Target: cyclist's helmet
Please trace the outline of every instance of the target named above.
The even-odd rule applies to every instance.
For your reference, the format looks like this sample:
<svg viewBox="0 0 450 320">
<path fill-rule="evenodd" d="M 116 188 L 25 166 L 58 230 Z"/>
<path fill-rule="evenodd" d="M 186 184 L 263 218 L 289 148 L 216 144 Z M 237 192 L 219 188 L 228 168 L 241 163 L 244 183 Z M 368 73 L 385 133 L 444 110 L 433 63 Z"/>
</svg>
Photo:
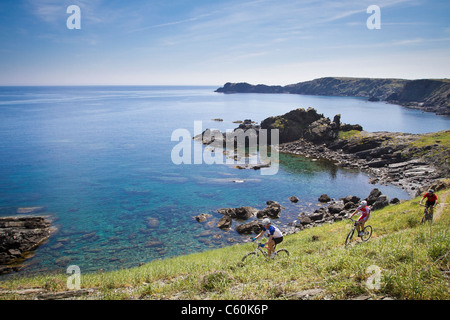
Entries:
<svg viewBox="0 0 450 320">
<path fill-rule="evenodd" d="M 271 223 L 270 219 L 268 218 L 266 218 L 262 220 L 263 227 L 264 226 L 265 226 Z"/>
<path fill-rule="evenodd" d="M 367 204 L 367 200 L 366 202 L 365 200 L 361 202 L 361 206 L 366 206 Z"/>
<path fill-rule="evenodd" d="M 428 192 L 429 194 L 433 194 L 434 192 L 434 190 L 433 189 L 429 189 Z"/>
</svg>

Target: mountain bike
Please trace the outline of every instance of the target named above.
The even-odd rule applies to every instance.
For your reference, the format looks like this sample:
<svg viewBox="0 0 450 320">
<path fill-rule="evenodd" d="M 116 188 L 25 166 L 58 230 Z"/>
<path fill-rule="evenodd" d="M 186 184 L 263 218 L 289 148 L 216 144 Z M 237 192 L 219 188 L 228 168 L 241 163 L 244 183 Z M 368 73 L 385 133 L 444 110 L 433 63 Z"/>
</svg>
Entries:
<svg viewBox="0 0 450 320">
<path fill-rule="evenodd" d="M 256 242 L 255 250 L 244 255 L 242 259 L 241 258 L 241 262 L 247 261 L 256 257 L 261 253 L 264 257 L 269 258 L 267 250 L 265 250 L 265 244 L 264 244 L 260 242 Z M 275 257 L 280 256 L 285 257 L 289 256 L 289 252 L 288 250 L 283 248 L 278 250 L 276 250 L 276 245 L 275 243 L 274 250 Z"/>
<path fill-rule="evenodd" d="M 430 224 L 432 223 L 433 219 L 433 213 L 432 206 L 427 206 L 419 203 L 419 205 L 425 207 L 421 222 L 422 224 L 429 220 Z"/>
<path fill-rule="evenodd" d="M 346 238 L 345 243 L 346 248 L 350 243 L 351 242 L 355 232 L 357 232 L 357 221 L 353 219 L 349 219 L 354 222 L 352 229 L 351 229 Z M 368 241 L 370 238 L 372 234 L 372 228 L 370 225 L 366 225 L 364 228 L 360 237 L 362 241 Z"/>
</svg>

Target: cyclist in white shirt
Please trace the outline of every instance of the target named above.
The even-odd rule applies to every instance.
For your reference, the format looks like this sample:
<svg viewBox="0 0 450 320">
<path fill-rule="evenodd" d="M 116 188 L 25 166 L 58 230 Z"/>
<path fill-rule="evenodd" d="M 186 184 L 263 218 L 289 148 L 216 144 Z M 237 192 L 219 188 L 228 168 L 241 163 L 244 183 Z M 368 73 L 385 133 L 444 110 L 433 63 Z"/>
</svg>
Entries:
<svg viewBox="0 0 450 320">
<path fill-rule="evenodd" d="M 283 235 L 281 231 L 275 226 L 271 225 L 271 222 L 269 218 L 265 218 L 262 222 L 263 228 L 261 232 L 256 237 L 251 240 L 254 241 L 259 238 L 266 234 L 266 238 L 268 238 L 267 246 L 269 257 L 274 258 L 274 246 L 277 244 L 281 243 L 283 240 Z"/>
</svg>

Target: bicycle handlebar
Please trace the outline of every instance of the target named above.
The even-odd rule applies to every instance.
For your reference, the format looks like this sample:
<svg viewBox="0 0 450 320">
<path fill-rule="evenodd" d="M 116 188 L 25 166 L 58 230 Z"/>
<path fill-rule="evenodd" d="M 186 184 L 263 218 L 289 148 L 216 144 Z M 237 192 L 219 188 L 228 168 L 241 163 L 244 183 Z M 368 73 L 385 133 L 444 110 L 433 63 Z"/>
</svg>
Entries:
<svg viewBox="0 0 450 320">
<path fill-rule="evenodd" d="M 256 241 L 252 239 L 254 238 L 251 238 L 253 243 L 255 243 L 257 246 L 264 247 L 265 245 L 266 244 L 261 242 L 263 241 L 258 241 L 254 242 Z"/>
</svg>

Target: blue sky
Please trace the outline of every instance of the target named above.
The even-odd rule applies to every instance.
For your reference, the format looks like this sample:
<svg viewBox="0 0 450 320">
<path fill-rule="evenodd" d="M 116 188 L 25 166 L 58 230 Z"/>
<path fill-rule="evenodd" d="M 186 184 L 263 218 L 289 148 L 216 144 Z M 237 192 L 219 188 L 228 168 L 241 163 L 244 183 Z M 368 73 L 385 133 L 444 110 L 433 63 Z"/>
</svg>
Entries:
<svg viewBox="0 0 450 320">
<path fill-rule="evenodd" d="M 326 76 L 339 76 L 418 79 L 419 78 L 450 78 L 450 0 L 346 0 L 342 1 L 306 0 L 302 1 L 288 0 L 146 0 L 121 1 L 113 0 L 1 0 L 0 5 L 0 85 L 99 85 L 103 84 L 122 85 L 220 85 L 229 81 L 284 85 Z M 69 16 L 66 12 L 68 5 L 78 5 L 81 10 L 81 30 L 70 30 L 65 26 Z M 381 30 L 369 30 L 365 24 L 370 15 L 365 11 L 369 5 L 378 5 L 381 10 Z"/>
</svg>

